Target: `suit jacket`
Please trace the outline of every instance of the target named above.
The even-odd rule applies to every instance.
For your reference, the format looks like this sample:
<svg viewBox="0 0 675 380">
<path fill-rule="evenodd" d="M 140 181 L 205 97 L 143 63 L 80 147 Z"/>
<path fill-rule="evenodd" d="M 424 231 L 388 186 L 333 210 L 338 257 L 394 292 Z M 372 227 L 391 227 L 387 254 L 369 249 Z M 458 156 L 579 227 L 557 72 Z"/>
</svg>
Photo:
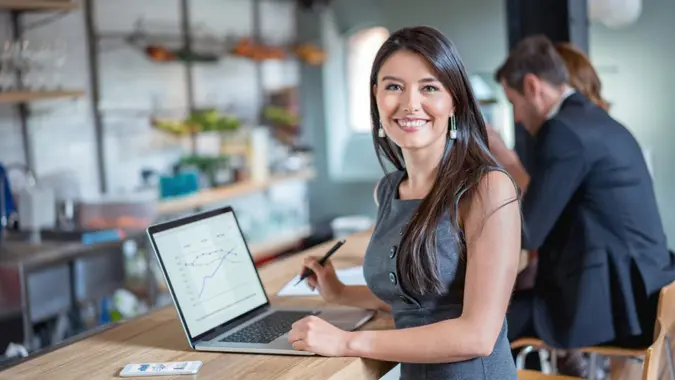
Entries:
<svg viewBox="0 0 675 380">
<path fill-rule="evenodd" d="M 647 299 L 675 279 L 675 260 L 668 248 L 650 176 L 640 147 L 629 131 L 580 93 L 574 93 L 564 100 L 557 114 L 546 122 L 536 136 L 534 153 L 536 164 L 522 202 L 524 225 L 523 243 L 525 249 L 538 249 L 539 261 L 535 284 L 534 323 L 537 334 L 548 344 L 562 348 L 582 347 L 643 334 L 654 321 L 640 321 L 640 308 L 647 304 Z"/>
</svg>

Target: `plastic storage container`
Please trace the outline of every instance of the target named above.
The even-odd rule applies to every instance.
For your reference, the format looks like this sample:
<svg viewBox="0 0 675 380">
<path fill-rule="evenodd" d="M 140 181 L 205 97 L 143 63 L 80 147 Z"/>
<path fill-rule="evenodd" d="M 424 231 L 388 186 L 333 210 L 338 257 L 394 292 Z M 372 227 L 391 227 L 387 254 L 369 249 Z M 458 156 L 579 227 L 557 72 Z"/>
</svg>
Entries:
<svg viewBox="0 0 675 380">
<path fill-rule="evenodd" d="M 127 197 L 103 198 L 95 200 L 83 201 L 78 204 L 77 215 L 77 220 L 80 227 L 84 229 L 95 230 L 119 228 L 129 230 L 141 230 L 146 228 L 154 221 L 157 214 L 157 201 L 151 196 L 132 195 Z"/>
</svg>

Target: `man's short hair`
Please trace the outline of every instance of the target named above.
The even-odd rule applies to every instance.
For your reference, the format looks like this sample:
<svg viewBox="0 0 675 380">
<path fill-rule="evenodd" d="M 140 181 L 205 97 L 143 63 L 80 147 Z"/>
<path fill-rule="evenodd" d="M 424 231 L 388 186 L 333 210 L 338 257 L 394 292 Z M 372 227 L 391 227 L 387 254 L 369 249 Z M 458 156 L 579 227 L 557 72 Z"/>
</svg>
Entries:
<svg viewBox="0 0 675 380">
<path fill-rule="evenodd" d="M 549 83 L 556 86 L 562 85 L 569 82 L 569 75 L 566 66 L 564 62 L 557 52 L 552 42 L 546 37 L 542 35 L 533 35 L 523 39 L 513 48 L 505 62 L 499 67 L 495 74 L 495 80 L 498 82 L 504 81 L 507 85 L 522 94 L 525 74 L 532 74 Z"/>
</svg>

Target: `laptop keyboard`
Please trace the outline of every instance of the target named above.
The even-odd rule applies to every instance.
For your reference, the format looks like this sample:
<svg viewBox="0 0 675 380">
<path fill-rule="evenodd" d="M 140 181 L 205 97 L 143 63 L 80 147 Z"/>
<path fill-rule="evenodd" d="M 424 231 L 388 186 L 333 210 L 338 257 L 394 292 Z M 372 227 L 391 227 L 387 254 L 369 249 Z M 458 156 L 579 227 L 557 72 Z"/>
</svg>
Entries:
<svg viewBox="0 0 675 380">
<path fill-rule="evenodd" d="M 242 343 L 269 343 L 288 332 L 289 332 L 293 323 L 305 317 L 317 313 L 300 311 L 276 311 L 236 332 L 227 336 L 220 340 L 221 342 Z"/>
</svg>

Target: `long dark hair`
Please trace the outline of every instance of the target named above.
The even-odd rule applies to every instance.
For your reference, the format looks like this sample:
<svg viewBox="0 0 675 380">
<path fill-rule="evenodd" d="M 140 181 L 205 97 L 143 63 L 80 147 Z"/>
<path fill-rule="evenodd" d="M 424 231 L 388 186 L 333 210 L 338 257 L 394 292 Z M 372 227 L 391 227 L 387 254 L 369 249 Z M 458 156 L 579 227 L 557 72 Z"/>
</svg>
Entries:
<svg viewBox="0 0 675 380">
<path fill-rule="evenodd" d="M 401 284 L 407 289 L 421 294 L 430 293 L 440 293 L 444 287 L 439 278 L 436 254 L 436 229 L 441 218 L 448 211 L 453 225 L 452 231 L 461 253 L 465 255 L 466 245 L 458 217 L 459 197 L 464 201 L 472 199 L 477 190 L 477 184 L 490 167 L 498 167 L 497 162 L 489 151 L 486 125 L 473 94 L 469 80 L 454 44 L 440 32 L 430 27 L 421 26 L 401 29 L 392 34 L 379 50 L 373 64 L 370 80 L 372 132 L 375 148 L 380 164 L 386 173 L 384 158 L 401 171 L 406 170 L 401 149 L 387 138 L 380 138 L 377 133 L 380 123 L 380 119 L 373 87 L 377 85 L 378 74 L 384 62 L 396 51 L 405 50 L 415 53 L 426 59 L 434 70 L 437 78 L 451 95 L 454 103 L 457 132 L 457 137 L 454 141 L 448 138 L 433 186 L 410 221 L 403 237 L 397 258 L 399 268 L 404 268 L 400 275 Z"/>
</svg>

